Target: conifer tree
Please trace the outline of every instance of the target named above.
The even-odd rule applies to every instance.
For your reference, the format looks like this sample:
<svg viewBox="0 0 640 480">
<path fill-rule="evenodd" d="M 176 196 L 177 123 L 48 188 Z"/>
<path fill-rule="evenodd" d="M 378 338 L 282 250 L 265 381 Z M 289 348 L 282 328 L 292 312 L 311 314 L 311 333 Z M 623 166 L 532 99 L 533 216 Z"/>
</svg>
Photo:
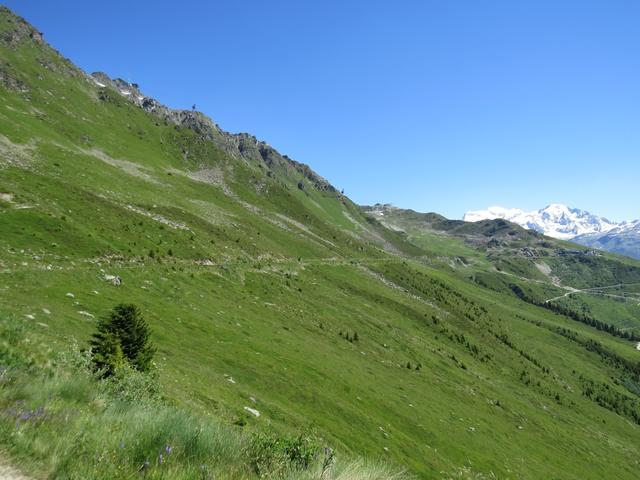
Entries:
<svg viewBox="0 0 640 480">
<path fill-rule="evenodd" d="M 145 372 L 150 370 L 153 356 L 155 351 L 150 341 L 150 330 L 138 307 L 132 304 L 119 304 L 112 310 L 108 316 L 99 320 L 97 330 L 90 343 L 93 354 L 93 361 L 97 368 L 105 371 L 105 375 L 109 376 L 126 362 L 134 369 Z"/>
</svg>

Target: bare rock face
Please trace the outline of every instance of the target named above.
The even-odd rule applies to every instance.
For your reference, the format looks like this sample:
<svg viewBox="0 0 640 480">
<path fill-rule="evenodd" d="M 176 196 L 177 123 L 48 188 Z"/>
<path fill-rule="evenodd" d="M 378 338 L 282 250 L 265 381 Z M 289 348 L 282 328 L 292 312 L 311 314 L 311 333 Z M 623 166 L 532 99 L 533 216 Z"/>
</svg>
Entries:
<svg viewBox="0 0 640 480">
<path fill-rule="evenodd" d="M 12 28 L 6 29 L 0 36 L 0 42 L 13 48 L 17 46 L 25 40 L 32 41 L 39 44 L 43 44 L 44 42 L 43 34 L 37 30 L 24 19 L 16 15 L 4 6 L 0 6 L 0 14 L 12 23 Z"/>
<path fill-rule="evenodd" d="M 213 141 L 216 137 L 215 133 L 220 132 L 220 129 L 212 122 L 210 118 L 199 112 L 186 110 L 172 110 L 168 109 L 164 116 L 171 122 L 190 129 L 198 134 L 202 139 Z"/>
<path fill-rule="evenodd" d="M 27 85 L 24 83 L 8 64 L 0 63 L 0 85 L 6 89 L 22 93 L 24 93 L 28 91 Z"/>
<path fill-rule="evenodd" d="M 32 26 L 23 18 L 16 15 L 7 8 L 0 5 L 0 17 L 3 23 L 0 34 L 0 44 L 12 49 L 16 49 L 21 46 L 37 45 L 39 54 L 35 61 L 43 68 L 66 76 L 77 77 L 82 76 L 83 72 L 75 66 L 67 59 L 45 42 L 43 34 Z M 22 92 L 28 91 L 28 86 L 20 81 L 17 75 L 12 75 L 10 69 L 0 65 L 3 70 L 1 84 L 11 89 Z"/>
</svg>

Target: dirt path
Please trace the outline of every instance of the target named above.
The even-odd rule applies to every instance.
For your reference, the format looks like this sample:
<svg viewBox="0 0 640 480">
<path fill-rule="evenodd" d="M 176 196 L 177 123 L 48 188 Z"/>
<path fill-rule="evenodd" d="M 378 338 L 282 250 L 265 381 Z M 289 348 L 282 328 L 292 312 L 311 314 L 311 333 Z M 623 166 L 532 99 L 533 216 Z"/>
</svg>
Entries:
<svg viewBox="0 0 640 480">
<path fill-rule="evenodd" d="M 583 293 L 590 293 L 617 299 L 636 301 L 640 301 L 640 299 L 636 297 L 637 293 L 634 292 L 620 292 L 624 295 L 607 294 L 602 291 L 605 290 L 624 286 L 637 285 L 639 283 L 622 283 L 598 287 L 593 287 L 585 289 L 578 289 L 569 286 L 563 285 L 558 277 L 551 275 L 551 269 L 545 264 L 536 264 L 537 268 L 550 279 L 552 285 L 567 290 L 564 294 L 545 300 L 544 304 L 564 298 L 574 294 Z M 507 272 L 495 270 L 496 272 L 530 282 L 545 284 L 549 284 L 549 282 L 523 277 Z M 629 293 L 625 296 L 624 293 Z"/>
<path fill-rule="evenodd" d="M 31 478 L 23 475 L 17 470 L 12 467 L 8 466 L 4 464 L 0 464 L 0 480 L 32 480 Z"/>
<path fill-rule="evenodd" d="M 631 285 L 635 285 L 638 283 L 628 283 L 626 284 L 622 283 L 617 284 L 599 287 L 595 287 L 584 289 L 574 289 L 562 295 L 548 299 L 543 303 L 547 303 L 564 298 L 570 295 L 580 293 L 593 293 L 616 298 L 620 298 L 629 299 L 630 297 L 601 293 L 602 289 L 603 290 L 614 288 Z"/>
</svg>

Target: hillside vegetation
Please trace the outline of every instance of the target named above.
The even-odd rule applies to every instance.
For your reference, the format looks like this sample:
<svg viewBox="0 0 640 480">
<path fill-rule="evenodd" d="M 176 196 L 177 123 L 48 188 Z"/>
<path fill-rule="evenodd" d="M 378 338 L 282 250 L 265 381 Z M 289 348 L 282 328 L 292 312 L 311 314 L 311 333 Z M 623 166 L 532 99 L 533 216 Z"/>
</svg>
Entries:
<svg viewBox="0 0 640 480">
<path fill-rule="evenodd" d="M 420 213 L 383 204 L 370 207 L 363 207 L 362 211 L 371 218 L 406 237 L 409 241 L 443 262 L 456 265 L 459 273 L 485 287 L 515 295 L 524 300 L 568 315 L 631 340 L 640 341 L 640 262 L 629 258 L 583 247 L 569 242 L 552 239 L 502 219 L 473 222 L 450 220 L 434 213 Z"/>
<path fill-rule="evenodd" d="M 0 309 L 1 338 L 0 447 L 18 465 L 37 478 L 257 478 L 393 478 L 402 472 L 420 478 L 637 478 L 640 453 L 640 354 L 634 342 L 543 303 L 569 290 L 602 286 L 601 281 L 630 284 L 640 281 L 637 263 L 610 256 L 593 258 L 598 264 L 581 263 L 582 254 L 568 253 L 575 266 L 555 255 L 544 260 L 549 272 L 521 254 L 524 248 L 565 249 L 508 224 L 487 223 L 479 233 L 463 223 L 421 233 L 389 225 L 367 214 L 318 175 L 251 136 L 227 134 L 198 112 L 173 111 L 142 95 L 137 86 L 85 74 L 47 45 L 35 29 L 2 7 L 0 14 Z M 90 373 L 84 352 L 99 320 L 121 302 L 137 304 L 151 328 L 157 366 L 151 376 L 129 371 L 105 383 Z M 608 324 L 594 305 L 590 313 Z"/>
</svg>

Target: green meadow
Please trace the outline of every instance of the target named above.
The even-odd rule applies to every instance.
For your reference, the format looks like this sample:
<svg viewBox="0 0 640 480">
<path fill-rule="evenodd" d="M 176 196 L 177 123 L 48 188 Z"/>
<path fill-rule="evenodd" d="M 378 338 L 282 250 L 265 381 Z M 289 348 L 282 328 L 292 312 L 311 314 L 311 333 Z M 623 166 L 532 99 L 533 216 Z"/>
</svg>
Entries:
<svg viewBox="0 0 640 480">
<path fill-rule="evenodd" d="M 34 478 L 307 478 L 370 479 L 396 478 L 637 479 L 640 455 L 640 353 L 632 342 L 540 304 L 573 289 L 640 282 L 640 263 L 607 254 L 592 260 L 550 255 L 565 244 L 543 244 L 550 275 L 517 252 L 546 240 L 521 236 L 497 246 L 486 246 L 503 231 L 494 226 L 481 232 L 423 229 L 416 222 L 393 229 L 372 217 L 336 190 L 319 187 L 315 179 L 284 159 L 272 164 L 234 154 L 218 141 L 144 111 L 110 86 L 101 87 L 47 45 L 29 37 L 30 27 L 2 8 L 0 20 L 0 452 Z M 110 382 L 96 379 L 87 363 L 87 345 L 98 320 L 119 303 L 138 304 L 151 327 L 156 366 L 150 377 L 132 371 Z M 593 317 L 621 328 L 638 328 L 638 306 L 588 294 L 566 298 L 567 308 L 580 312 L 585 303 Z"/>
</svg>

